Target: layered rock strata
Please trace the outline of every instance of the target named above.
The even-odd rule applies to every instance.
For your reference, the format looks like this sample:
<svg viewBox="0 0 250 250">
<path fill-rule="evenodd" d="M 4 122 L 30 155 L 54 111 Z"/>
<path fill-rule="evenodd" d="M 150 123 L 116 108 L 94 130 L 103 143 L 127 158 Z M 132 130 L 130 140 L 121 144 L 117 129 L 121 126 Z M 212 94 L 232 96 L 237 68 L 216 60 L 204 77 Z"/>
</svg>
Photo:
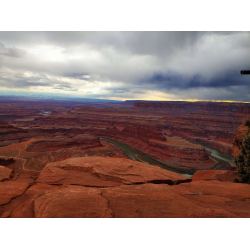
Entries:
<svg viewBox="0 0 250 250">
<path fill-rule="evenodd" d="M 12 170 L 3 166 L 0 165 L 0 182 L 7 180 L 9 180 L 11 176 L 12 172 Z"/>
<path fill-rule="evenodd" d="M 0 217 L 25 218 L 113 218 L 193 218 L 197 217 L 204 218 L 213 218 L 250 217 L 250 205 L 249 201 L 250 185 L 230 182 L 223 182 L 216 180 L 198 180 L 194 181 L 181 175 L 161 169 L 157 167 L 124 159 L 95 157 L 85 157 L 68 159 L 60 162 L 47 164 L 33 185 L 26 182 L 8 181 L 0 182 Z"/>
<path fill-rule="evenodd" d="M 64 138 L 66 137 L 43 140 L 41 139 L 34 142 L 28 146 L 27 151 L 28 152 L 43 152 L 61 150 L 59 149 L 75 147 L 77 146 L 80 149 L 84 149 L 91 148 L 100 147 L 102 146 L 99 139 L 96 137 L 91 135 L 85 134 L 72 138 Z"/>
<path fill-rule="evenodd" d="M 248 112 L 249 108 L 250 108 L 250 104 L 246 103 L 237 103 L 215 102 L 183 102 L 185 101 L 173 102 L 170 101 L 166 102 L 161 102 L 141 101 L 135 101 L 134 104 L 134 108 L 141 108 L 160 109 L 181 110 L 188 112 L 197 111 L 208 112 L 206 111 L 221 112 Z"/>
<path fill-rule="evenodd" d="M 44 142 L 43 150 L 54 148 L 62 146 L 61 150 L 68 151 L 55 153 L 52 157 L 59 160 L 75 156 L 84 156 L 83 152 L 75 153 L 75 147 L 71 147 L 71 139 L 83 134 L 88 134 L 108 137 L 122 141 L 150 156 L 171 165 L 187 168 L 193 165 L 195 169 L 211 169 L 213 160 L 197 149 L 190 144 L 184 152 L 174 145 L 162 143 L 168 138 L 172 137 L 174 142 L 176 137 L 180 137 L 184 140 L 203 143 L 211 146 L 229 155 L 232 155 L 232 144 L 236 130 L 246 117 L 250 115 L 249 110 L 249 104 L 232 103 L 202 102 L 147 102 L 134 108 L 124 108 L 128 103 L 125 105 L 116 104 L 112 106 L 107 106 L 99 104 L 88 105 L 70 102 L 56 101 L 26 101 L 6 100 L 0 104 L 1 108 L 2 119 L 9 119 L 12 125 L 14 125 L 15 131 L 10 126 L 1 134 L 0 145 L 4 146 L 21 143 L 30 140 L 31 138 L 42 139 L 53 138 L 50 143 L 54 145 L 50 147 L 48 143 Z M 60 136 L 64 137 L 66 142 L 53 142 L 54 138 Z M 98 151 L 87 153 L 86 155 L 92 155 Z M 134 101 L 135 106 L 140 102 Z M 134 102 L 129 102 L 130 107 Z M 43 155 L 44 151 L 38 151 Z M 45 159 L 41 159 L 44 165 Z M 75 146 L 80 148 L 80 144 Z"/>
<path fill-rule="evenodd" d="M 183 170 L 188 173 L 192 174 L 198 169 L 210 169 L 214 167 L 218 162 L 208 155 L 204 148 L 202 146 L 191 143 L 183 139 L 176 137 L 168 137 L 161 134 L 163 133 L 152 133 L 147 136 L 146 132 L 141 134 L 145 136 L 140 136 L 139 131 L 144 131 L 142 126 L 141 130 L 139 126 L 126 126 L 121 132 L 114 127 L 110 133 L 111 137 L 123 142 L 144 153 L 145 154 L 150 156 L 171 167 L 179 170 Z"/>
<path fill-rule="evenodd" d="M 135 126 L 127 125 L 122 131 L 122 135 L 125 136 L 137 138 L 141 139 L 139 140 L 147 141 L 150 139 L 154 139 L 162 141 L 167 141 L 166 137 L 164 137 L 162 133 L 150 127 L 140 126 Z"/>
<path fill-rule="evenodd" d="M 250 128 L 247 126 L 241 125 L 238 129 L 235 135 L 232 148 L 233 153 L 235 157 L 240 153 L 240 149 L 243 141 L 243 139 L 246 135 L 249 130 L 250 132 Z"/>
</svg>

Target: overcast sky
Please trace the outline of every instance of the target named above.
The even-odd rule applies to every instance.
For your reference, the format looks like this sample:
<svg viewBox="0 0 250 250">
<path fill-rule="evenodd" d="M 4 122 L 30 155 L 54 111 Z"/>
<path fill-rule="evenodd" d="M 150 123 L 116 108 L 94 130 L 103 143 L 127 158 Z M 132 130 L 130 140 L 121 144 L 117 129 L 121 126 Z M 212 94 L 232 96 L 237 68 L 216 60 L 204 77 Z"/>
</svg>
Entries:
<svg viewBox="0 0 250 250">
<path fill-rule="evenodd" d="M 0 94 L 56 94 L 88 98 L 97 98 L 119 100 L 135 99 L 140 100 L 207 100 L 250 101 L 250 75 L 240 75 L 240 70 L 250 69 L 250 32 L 0 32 Z"/>
</svg>

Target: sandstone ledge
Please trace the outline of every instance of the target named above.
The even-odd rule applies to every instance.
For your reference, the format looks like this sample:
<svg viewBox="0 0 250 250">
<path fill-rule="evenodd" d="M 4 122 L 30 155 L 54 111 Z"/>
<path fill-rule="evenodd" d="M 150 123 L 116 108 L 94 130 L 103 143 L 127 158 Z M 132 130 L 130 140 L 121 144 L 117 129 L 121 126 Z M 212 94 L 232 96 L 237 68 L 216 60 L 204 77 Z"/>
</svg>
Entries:
<svg viewBox="0 0 250 250">
<path fill-rule="evenodd" d="M 119 158 L 87 157 L 71 158 L 63 161 L 50 163 L 44 168 L 34 185 L 29 182 L 8 181 L 0 182 L 0 217 L 25 218 L 143 218 L 236 218 L 250 217 L 250 185 L 225 181 L 212 180 L 225 173 L 225 171 L 199 171 L 193 181 L 181 175 L 150 165 Z"/>
<path fill-rule="evenodd" d="M 0 165 L 0 182 L 4 181 L 5 180 L 9 180 L 12 173 L 12 170 L 3 166 Z"/>
<path fill-rule="evenodd" d="M 16 204 L 12 203 L 12 208 L 6 209 L 5 214 L 15 218 L 31 217 L 42 218 L 77 218 L 81 217 L 86 218 L 108 218 L 112 217 L 119 218 L 217 218 L 250 217 L 250 209 L 249 198 L 250 189 L 249 185 L 230 183 L 215 181 L 195 181 L 195 182 L 176 185 L 159 184 L 123 185 L 115 187 L 97 188 L 70 185 L 58 186 L 43 184 L 36 184 L 27 191 L 25 197 L 20 197 L 21 201 L 16 200 Z"/>
<path fill-rule="evenodd" d="M 236 179 L 237 177 L 237 169 L 233 169 L 231 170 L 201 170 L 203 171 L 198 170 L 192 177 L 192 181 L 196 181 L 205 180 L 207 181 L 212 180 L 217 180 L 225 182 L 233 182 L 235 177 Z"/>
<path fill-rule="evenodd" d="M 118 186 L 124 184 L 130 185 L 135 184 L 150 183 L 148 182 L 157 183 L 175 184 L 192 181 L 191 179 L 179 174 L 162 169 L 159 167 L 141 163 L 126 159 L 116 158 L 92 157 L 81 157 L 77 158 L 71 158 L 63 161 L 48 163 L 42 171 L 36 182 L 38 183 L 53 184 L 58 185 L 62 184 L 66 185 L 70 184 L 97 187 Z"/>
</svg>

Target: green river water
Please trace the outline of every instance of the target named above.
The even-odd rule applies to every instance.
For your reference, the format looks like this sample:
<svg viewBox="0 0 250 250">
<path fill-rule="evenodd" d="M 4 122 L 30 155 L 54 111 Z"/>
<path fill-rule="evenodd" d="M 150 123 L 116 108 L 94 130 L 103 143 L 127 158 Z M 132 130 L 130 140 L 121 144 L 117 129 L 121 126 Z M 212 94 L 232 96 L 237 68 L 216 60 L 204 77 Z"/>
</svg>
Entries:
<svg viewBox="0 0 250 250">
<path fill-rule="evenodd" d="M 176 170 L 152 158 L 133 148 L 126 144 L 116 140 L 108 138 L 102 137 L 99 138 L 102 140 L 111 143 L 117 146 L 122 149 L 125 154 L 133 160 L 141 162 L 143 161 L 146 162 L 151 165 L 155 165 L 170 171 L 178 173 L 190 178 L 193 176 L 177 170 Z M 198 144 L 202 146 L 211 152 L 211 155 L 215 157 L 228 162 L 233 166 L 236 164 L 233 162 L 233 158 L 212 147 L 209 146 L 201 143 L 196 143 L 194 144 Z"/>
<path fill-rule="evenodd" d="M 224 153 L 212 147 L 202 143 L 195 143 L 200 145 L 202 146 L 211 152 L 211 155 L 215 157 L 223 160 L 228 162 L 231 166 L 235 166 L 235 163 L 233 161 L 233 157 L 231 157 Z"/>
<path fill-rule="evenodd" d="M 151 165 L 155 165 L 165 169 L 169 171 L 175 172 L 183 175 L 191 179 L 192 175 L 176 170 L 152 158 L 133 148 L 126 144 L 116 140 L 108 138 L 100 137 L 100 139 L 104 141 L 109 142 L 117 146 L 123 150 L 123 152 L 133 160 L 141 162 L 143 161 L 148 163 Z M 139 156 L 139 158 L 136 157 Z"/>
</svg>

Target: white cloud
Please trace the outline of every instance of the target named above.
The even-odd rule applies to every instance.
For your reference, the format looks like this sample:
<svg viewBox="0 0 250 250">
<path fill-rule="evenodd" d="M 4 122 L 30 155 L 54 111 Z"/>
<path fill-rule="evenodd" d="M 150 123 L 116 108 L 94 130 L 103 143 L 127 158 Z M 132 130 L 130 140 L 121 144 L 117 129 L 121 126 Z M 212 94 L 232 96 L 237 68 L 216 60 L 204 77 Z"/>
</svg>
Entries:
<svg viewBox="0 0 250 250">
<path fill-rule="evenodd" d="M 214 98 L 228 98 L 242 100 L 248 98 L 248 93 L 236 95 L 232 86 L 242 85 L 239 90 L 246 89 L 247 79 L 238 75 L 239 71 L 250 67 L 250 58 L 248 54 L 250 50 L 250 32 L 149 32 L 0 32 L 0 88 L 15 90 L 24 88 L 28 91 L 58 91 L 72 95 L 82 95 L 105 96 L 105 98 L 144 99 L 154 98 L 158 99 L 195 98 L 209 99 Z M 155 75 L 160 75 L 162 79 L 157 82 L 153 81 Z M 216 88 L 216 95 L 211 94 Z"/>
</svg>

